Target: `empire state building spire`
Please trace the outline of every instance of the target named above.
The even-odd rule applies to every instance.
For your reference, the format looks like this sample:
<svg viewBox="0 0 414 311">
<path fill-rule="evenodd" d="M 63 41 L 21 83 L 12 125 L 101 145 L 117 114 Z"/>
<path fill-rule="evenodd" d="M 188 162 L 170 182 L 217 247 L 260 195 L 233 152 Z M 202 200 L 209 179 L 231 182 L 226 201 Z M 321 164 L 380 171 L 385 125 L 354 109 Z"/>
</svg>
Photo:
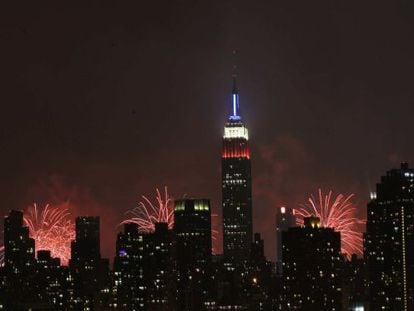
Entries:
<svg viewBox="0 0 414 311">
<path fill-rule="evenodd" d="M 229 118 L 229 120 L 234 120 L 236 121 L 241 119 L 240 115 L 239 114 L 239 96 L 237 88 L 236 81 L 237 75 L 235 74 L 233 74 L 233 81 L 232 100 L 232 113 Z"/>
</svg>

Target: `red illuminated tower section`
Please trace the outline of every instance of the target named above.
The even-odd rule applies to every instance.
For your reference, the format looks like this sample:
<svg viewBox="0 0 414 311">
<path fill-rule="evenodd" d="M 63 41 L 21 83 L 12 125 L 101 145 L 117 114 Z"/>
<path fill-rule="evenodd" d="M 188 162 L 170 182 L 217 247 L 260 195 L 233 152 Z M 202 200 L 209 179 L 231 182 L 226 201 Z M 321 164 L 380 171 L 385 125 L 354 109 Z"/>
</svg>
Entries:
<svg viewBox="0 0 414 311">
<path fill-rule="evenodd" d="M 234 78 L 234 83 L 232 95 L 232 110 L 224 129 L 222 156 L 222 197 L 223 219 L 223 242 L 224 256 L 228 259 L 235 261 L 242 261 L 248 258 L 252 241 L 252 206 L 251 183 L 251 169 L 250 152 L 248 142 L 248 130 L 244 125 L 239 114 L 239 97 Z"/>
</svg>

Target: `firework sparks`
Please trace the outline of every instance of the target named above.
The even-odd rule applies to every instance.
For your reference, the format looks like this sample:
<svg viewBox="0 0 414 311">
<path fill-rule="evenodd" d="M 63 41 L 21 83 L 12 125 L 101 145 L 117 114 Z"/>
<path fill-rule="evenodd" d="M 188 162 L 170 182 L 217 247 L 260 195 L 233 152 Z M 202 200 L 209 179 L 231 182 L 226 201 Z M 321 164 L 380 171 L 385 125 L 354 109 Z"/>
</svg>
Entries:
<svg viewBox="0 0 414 311">
<path fill-rule="evenodd" d="M 299 216 L 297 219 L 298 224 L 303 225 L 303 217 L 316 216 L 320 218 L 321 227 L 330 227 L 341 233 L 341 245 L 342 252 L 346 254 L 350 258 L 353 253 L 360 255 L 362 254 L 362 234 L 358 229 L 358 227 L 366 222 L 356 217 L 356 208 L 353 202 L 351 201 L 355 194 L 351 194 L 347 196 L 339 193 L 334 199 L 331 191 L 325 195 L 323 194 L 321 189 L 319 189 L 317 199 L 313 195 L 308 198 L 308 203 L 303 205 L 303 207 L 295 210 L 296 214 Z"/>
<path fill-rule="evenodd" d="M 156 192 L 156 203 L 151 202 L 146 196 L 142 196 L 143 201 L 139 202 L 137 206 L 126 213 L 130 217 L 119 224 L 121 225 L 131 223 L 138 225 L 139 230 L 146 233 L 150 233 L 155 231 L 155 223 L 167 223 L 170 230 L 174 228 L 174 212 L 173 199 L 169 196 L 167 186 L 164 190 L 163 196 L 157 187 Z M 212 229 L 211 231 L 212 235 L 212 241 L 214 245 L 218 235 L 218 230 Z M 216 253 L 216 248 L 213 244 L 211 252 Z M 211 214 L 213 220 L 219 215 L 215 214 Z M 214 225 L 216 223 L 212 221 Z"/>
<path fill-rule="evenodd" d="M 218 214 L 213 214 L 212 212 L 211 217 L 211 229 L 212 247 L 212 254 L 217 254 L 218 252 L 218 238 L 219 231 L 217 230 L 218 226 L 218 222 L 216 219 L 218 218 Z"/>
<path fill-rule="evenodd" d="M 151 202 L 146 196 L 142 196 L 143 201 L 139 202 L 138 206 L 131 210 L 126 213 L 132 217 L 121 222 L 121 225 L 128 223 L 134 223 L 138 225 L 139 229 L 143 232 L 149 233 L 155 231 L 155 223 L 168 223 L 168 229 L 173 229 L 174 223 L 174 208 L 172 202 L 172 198 L 168 194 L 168 190 L 166 186 L 164 189 L 164 195 L 162 196 L 158 188 L 156 190 L 156 203 Z"/>
<path fill-rule="evenodd" d="M 37 203 L 30 206 L 24 215 L 24 222 L 29 229 L 30 237 L 34 239 L 36 251 L 43 250 L 51 250 L 51 257 L 57 257 L 61 259 L 62 264 L 67 265 L 71 255 L 71 240 L 75 239 L 75 227 L 69 216 L 68 208 L 51 207 L 48 203 L 44 208 L 40 209 L 37 207 Z"/>
</svg>

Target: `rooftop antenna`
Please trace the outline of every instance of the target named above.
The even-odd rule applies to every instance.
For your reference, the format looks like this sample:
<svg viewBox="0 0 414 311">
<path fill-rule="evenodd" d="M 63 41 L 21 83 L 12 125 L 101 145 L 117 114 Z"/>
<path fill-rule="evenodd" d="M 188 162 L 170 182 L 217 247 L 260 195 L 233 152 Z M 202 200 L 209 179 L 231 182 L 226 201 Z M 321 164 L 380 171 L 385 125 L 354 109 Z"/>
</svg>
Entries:
<svg viewBox="0 0 414 311">
<path fill-rule="evenodd" d="M 237 50 L 233 50 L 232 52 L 233 56 L 233 60 L 234 62 L 232 70 L 233 87 L 232 94 L 232 113 L 230 116 L 230 120 L 240 120 L 241 118 L 239 115 L 239 96 L 237 88 L 236 80 L 237 76 L 237 68 L 238 70 L 236 63 Z"/>
</svg>

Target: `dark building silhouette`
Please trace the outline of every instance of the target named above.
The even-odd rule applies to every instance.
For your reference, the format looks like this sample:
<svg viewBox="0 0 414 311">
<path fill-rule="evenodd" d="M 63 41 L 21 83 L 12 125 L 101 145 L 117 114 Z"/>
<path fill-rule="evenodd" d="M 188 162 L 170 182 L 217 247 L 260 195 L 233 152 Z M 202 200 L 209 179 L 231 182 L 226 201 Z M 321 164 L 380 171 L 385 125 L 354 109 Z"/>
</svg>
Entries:
<svg viewBox="0 0 414 311">
<path fill-rule="evenodd" d="M 36 270 L 35 281 L 36 291 L 39 303 L 38 306 L 42 306 L 41 310 L 66 310 L 69 303 L 72 298 L 70 289 L 73 288 L 73 284 L 70 283 L 71 279 L 69 269 L 60 265 L 60 258 L 51 258 L 51 252 L 47 250 L 41 250 L 37 252 Z"/>
<path fill-rule="evenodd" d="M 284 305 L 287 310 L 342 310 L 341 279 L 341 248 L 340 233 L 331 228 L 321 228 L 319 218 L 314 217 L 304 218 L 304 227 L 299 227 L 289 228 L 287 232 L 284 232 L 282 237 L 283 253 L 283 281 Z"/>
<path fill-rule="evenodd" d="M 168 223 L 156 223 L 154 232 L 144 236 L 144 241 L 145 245 L 144 250 L 144 276 L 146 283 L 146 304 L 147 310 L 160 311 L 175 310 L 177 296 L 175 287 L 176 275 L 173 232 L 168 229 Z"/>
<path fill-rule="evenodd" d="M 99 217 L 76 217 L 76 240 L 72 241 L 71 250 L 71 259 L 69 264 L 74 280 L 74 298 L 72 303 L 74 308 L 98 308 L 100 305 L 105 304 L 102 300 L 109 284 L 109 260 L 101 258 L 100 249 L 100 222 Z"/>
<path fill-rule="evenodd" d="M 296 217 L 293 209 L 284 206 L 277 209 L 276 216 L 276 266 L 278 273 L 282 273 L 283 269 L 283 264 L 282 266 L 283 261 L 282 242 L 282 236 L 283 232 L 287 231 L 291 227 L 296 227 Z"/>
<path fill-rule="evenodd" d="M 114 282 L 113 287 L 116 289 L 115 294 L 115 299 L 112 306 L 121 310 L 145 310 L 145 302 L 146 286 L 144 276 L 144 246 L 144 234 L 139 232 L 137 224 L 130 223 L 124 225 L 124 231 L 118 234 L 116 244 L 116 255 L 114 261 L 113 278 Z"/>
<path fill-rule="evenodd" d="M 202 310 L 247 310 L 247 306 L 245 304 L 245 297 L 243 297 L 244 279 L 242 276 L 242 271 L 247 271 L 239 265 L 234 265 L 220 255 L 215 255 L 212 264 L 212 278 L 214 281 L 214 287 L 208 300 L 204 301 L 204 306 Z"/>
<path fill-rule="evenodd" d="M 176 254 L 178 274 L 178 310 L 200 310 L 203 302 L 206 298 L 209 290 L 210 278 L 209 269 L 211 265 L 211 255 L 212 244 L 211 237 L 211 213 L 209 200 L 205 199 L 184 199 L 180 200 L 176 200 L 174 206 L 174 230 L 176 241 Z"/>
<path fill-rule="evenodd" d="M 77 258 L 84 259 L 90 258 L 92 259 L 101 258 L 100 249 L 100 221 L 99 217 L 77 217 L 76 220 L 76 240 L 72 242 L 72 248 L 71 250 L 72 260 L 76 260 Z"/>
<path fill-rule="evenodd" d="M 368 271 L 369 285 L 368 283 L 370 306 L 371 310 L 413 310 L 414 282 L 414 183 L 414 171 L 405 162 L 400 169 L 393 169 L 387 172 L 385 176 L 381 176 L 381 181 L 376 187 L 376 194 L 372 193 L 371 200 L 368 204 L 365 243 L 365 255 Z"/>
<path fill-rule="evenodd" d="M 264 241 L 259 233 L 255 233 L 251 248 L 251 251 L 249 260 L 247 277 L 244 280 L 244 293 L 245 303 L 250 311 L 274 310 L 272 302 L 275 297 L 276 291 L 272 283 L 275 282 L 273 271 L 273 264 L 266 259 L 264 252 Z"/>
<path fill-rule="evenodd" d="M 358 258 L 356 254 L 353 254 L 350 260 L 346 260 L 344 263 L 343 276 L 342 275 L 343 293 L 343 310 L 366 310 L 367 303 L 366 294 L 366 285 L 367 281 L 366 276 L 366 266 L 363 258 Z"/>
<path fill-rule="evenodd" d="M 247 260 L 249 256 L 252 239 L 252 206 L 251 183 L 251 169 L 250 152 L 248 142 L 248 130 L 244 125 L 239 114 L 239 96 L 234 78 L 234 83 L 232 95 L 232 110 L 224 129 L 222 156 L 222 197 L 223 219 L 223 242 L 224 256 L 233 261 L 238 261 Z"/>
<path fill-rule="evenodd" d="M 29 237 L 29 229 L 24 225 L 23 216 L 23 212 L 12 210 L 4 221 L 5 263 L 4 271 L 6 284 L 7 284 L 5 293 L 6 301 L 6 310 L 15 310 L 24 309 L 30 306 L 38 300 L 36 294 L 36 287 L 34 278 L 35 274 L 35 241 Z"/>
<path fill-rule="evenodd" d="M 244 310 L 259 311 L 276 310 L 279 305 L 280 284 L 274 272 L 274 266 L 271 262 L 267 260 L 264 254 L 264 241 L 257 232 L 251 245 L 249 257 L 246 261 L 235 265 L 230 261 L 220 256 L 214 256 L 212 278 L 214 281 L 214 288 L 210 291 L 211 293 L 206 301 L 204 301 L 203 310 Z"/>
<path fill-rule="evenodd" d="M 20 274 L 24 272 L 27 266 L 33 266 L 35 259 L 35 241 L 29 237 L 29 228 L 24 225 L 23 216 L 23 212 L 12 210 L 5 219 L 4 224 L 5 255 L 5 268 L 14 274 Z"/>
</svg>

